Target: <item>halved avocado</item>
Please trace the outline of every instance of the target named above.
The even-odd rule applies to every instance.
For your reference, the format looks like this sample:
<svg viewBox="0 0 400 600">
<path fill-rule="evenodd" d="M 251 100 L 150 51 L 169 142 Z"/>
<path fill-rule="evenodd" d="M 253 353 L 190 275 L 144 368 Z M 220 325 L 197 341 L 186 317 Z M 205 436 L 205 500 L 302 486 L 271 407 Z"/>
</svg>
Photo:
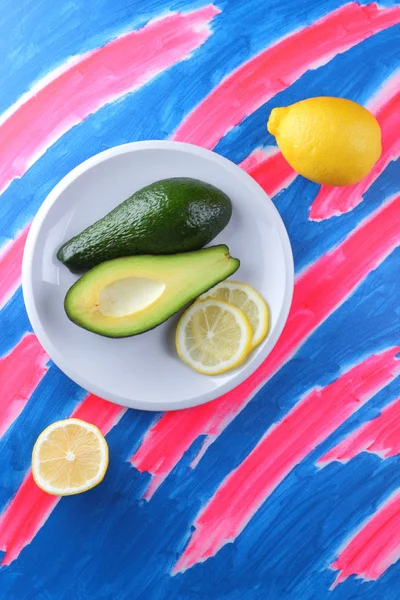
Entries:
<svg viewBox="0 0 400 600">
<path fill-rule="evenodd" d="M 170 256 L 139 256 L 119 258 L 105 262 L 95 267 L 85 274 L 71 287 L 66 296 L 64 306 L 67 315 L 71 321 L 88 330 L 101 335 L 115 338 L 132 336 L 150 330 L 166 320 L 189 302 L 232 274 L 237 270 L 240 264 L 239 260 L 231 257 L 227 246 L 220 245 L 198 251 Z"/>
</svg>

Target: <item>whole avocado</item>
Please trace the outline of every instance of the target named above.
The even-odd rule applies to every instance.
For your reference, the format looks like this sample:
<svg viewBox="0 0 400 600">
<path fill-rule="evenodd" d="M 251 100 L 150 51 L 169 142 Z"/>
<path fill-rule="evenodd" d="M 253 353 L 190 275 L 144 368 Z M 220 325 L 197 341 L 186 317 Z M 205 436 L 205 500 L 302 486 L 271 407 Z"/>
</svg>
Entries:
<svg viewBox="0 0 400 600">
<path fill-rule="evenodd" d="M 157 181 L 139 190 L 102 218 L 62 245 L 57 254 L 58 259 L 71 269 L 77 271 L 88 269 L 110 259 L 126 256 L 145 254 L 155 255 L 172 254 L 198 250 L 213 240 L 229 222 L 232 212 L 232 205 L 228 196 L 220 190 L 212 185 L 196 179 L 178 177 Z"/>
</svg>

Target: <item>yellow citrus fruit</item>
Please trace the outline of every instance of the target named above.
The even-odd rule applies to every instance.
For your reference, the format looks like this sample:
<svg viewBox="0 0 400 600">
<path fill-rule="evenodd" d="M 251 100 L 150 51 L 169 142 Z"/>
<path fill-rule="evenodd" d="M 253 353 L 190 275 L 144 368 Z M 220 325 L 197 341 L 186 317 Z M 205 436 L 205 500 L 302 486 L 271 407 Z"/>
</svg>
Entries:
<svg viewBox="0 0 400 600">
<path fill-rule="evenodd" d="M 250 286 L 239 282 L 229 281 L 224 281 L 201 296 L 200 300 L 212 298 L 224 301 L 237 307 L 245 314 L 252 328 L 253 333 L 252 342 L 252 348 L 255 348 L 266 337 L 269 326 L 269 310 L 267 305 L 259 293 Z"/>
<path fill-rule="evenodd" d="M 71 418 L 53 423 L 40 434 L 34 446 L 32 456 L 32 474 L 37 485 L 47 493 L 59 496 L 73 495 L 86 491 L 94 487 L 102 481 L 108 466 L 108 445 L 100 430 L 94 425 L 78 419 Z"/>
<path fill-rule="evenodd" d="M 179 322 L 176 334 L 176 345 L 178 353 L 182 360 L 194 369 L 202 374 L 213 375 L 221 374 L 241 364 L 251 350 L 253 334 L 251 326 L 244 313 L 236 307 L 219 300 L 209 299 L 202 301 L 197 301 L 184 313 Z"/>
<path fill-rule="evenodd" d="M 290 106 L 272 109 L 267 126 L 270 133 L 274 135 L 282 154 L 295 171 L 307 178 L 318 183 L 335 186 L 343 186 L 357 183 L 369 173 L 381 154 L 381 130 L 378 122 L 372 113 L 357 103 L 346 99 L 331 97 L 316 97 L 300 101 Z"/>
</svg>

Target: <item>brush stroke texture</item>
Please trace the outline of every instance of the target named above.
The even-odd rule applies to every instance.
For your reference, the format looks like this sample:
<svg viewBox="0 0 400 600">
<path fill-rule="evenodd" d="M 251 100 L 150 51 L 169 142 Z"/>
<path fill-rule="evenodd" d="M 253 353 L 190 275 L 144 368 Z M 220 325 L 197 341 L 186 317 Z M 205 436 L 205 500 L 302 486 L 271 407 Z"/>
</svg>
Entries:
<svg viewBox="0 0 400 600">
<path fill-rule="evenodd" d="M 20 101 L 9 109 L 0 119 L 0 192 L 4 191 L 14 178 L 22 176 L 26 171 L 46 150 L 53 143 L 69 129 L 106 104 L 111 102 L 143 85 L 170 66 L 189 57 L 192 51 L 201 45 L 211 33 L 207 23 L 219 12 L 212 4 L 199 10 L 185 14 L 174 14 L 149 24 L 142 29 L 125 35 L 101 48 L 73 61 L 71 65 L 59 70 L 51 78 L 46 79 Z M 0 256 L 0 309 L 20 285 L 22 257 L 29 225 L 5 248 Z M 158 52 L 161 43 L 163 47 L 163 53 Z"/>
<path fill-rule="evenodd" d="M 287 361 L 292 357 L 304 342 L 331 313 L 346 300 L 372 270 L 376 269 L 400 243 L 400 231 L 398 225 L 398 217 L 400 209 L 400 196 L 395 196 L 357 227 L 354 232 L 340 244 L 321 257 L 297 278 L 291 310 L 284 331 L 270 355 L 250 377 L 236 388 L 211 403 L 188 410 L 167 413 L 150 429 L 141 446 L 131 460 L 133 465 L 142 472 L 152 473 L 153 479 L 147 497 L 157 489 L 198 436 L 204 434 L 212 438 L 218 435 L 247 403 L 251 395 Z M 368 244 L 368 252 L 364 251 Z"/>
<path fill-rule="evenodd" d="M 400 138 L 398 134 L 400 127 L 400 76 L 396 76 L 394 83 L 391 79 L 379 94 L 380 105 L 374 111 L 375 101 L 371 101 L 371 108 L 379 122 L 382 132 L 382 155 L 369 174 L 358 183 L 351 186 L 339 187 L 322 186 L 310 209 L 310 219 L 318 221 L 340 215 L 350 211 L 360 204 L 366 192 L 374 182 L 383 172 L 390 162 L 400 157 Z M 382 96 L 386 99 L 382 105 Z"/>
<path fill-rule="evenodd" d="M 34 334 L 27 333 L 20 341 L 7 355 L 0 358 L 0 438 L 20 414 L 29 398 L 44 375 L 47 371 L 46 363 L 49 359 Z"/>
<path fill-rule="evenodd" d="M 379 8 L 374 2 L 364 7 L 354 2 L 341 7 L 309 26 L 285 38 L 242 65 L 218 85 L 191 113 L 176 130 L 173 139 L 199 145 L 212 149 L 229 130 L 237 125 L 248 115 L 256 110 L 274 96 L 289 86 L 308 70 L 324 64 L 339 53 L 347 50 L 375 33 L 400 22 L 400 7 L 388 8 Z M 345 27 L 343 23 L 349 23 L 350 27 Z M 235 97 L 235 102 L 230 101 Z"/>
<path fill-rule="evenodd" d="M 254 178 L 269 196 L 273 196 L 292 183 L 298 174 L 293 170 L 284 158 L 278 148 L 274 148 L 269 152 L 262 150 L 257 150 L 250 154 L 245 160 L 240 163 L 241 168 Z"/>
<path fill-rule="evenodd" d="M 382 458 L 387 458 L 400 454 L 400 397 L 382 410 L 380 416 L 364 424 L 352 433 L 318 460 L 318 465 L 324 465 L 334 461 L 347 462 L 363 451 L 376 454 Z"/>
<path fill-rule="evenodd" d="M 212 4 L 201 9 L 184 14 L 176 13 L 154 21 L 139 30 L 131 32 L 80 58 L 54 79 L 37 89 L 21 104 L 7 112 L 6 118 L 0 126 L 0 192 L 5 190 L 14 178 L 21 177 L 27 170 L 46 150 L 53 143 L 72 127 L 103 106 L 142 86 L 169 67 L 189 57 L 210 35 L 209 21 L 219 12 Z"/>
<path fill-rule="evenodd" d="M 234 540 L 241 532 L 261 505 L 298 463 L 302 460 L 377 392 L 385 386 L 400 373 L 400 360 L 396 359 L 400 351 L 399 346 L 378 355 L 374 355 L 351 369 L 325 388 L 313 390 L 308 394 L 278 423 L 271 428 L 244 461 L 229 475 L 197 517 L 194 523 L 195 531 L 191 537 L 189 543 L 174 569 L 174 573 L 184 570 L 216 554 L 226 543 Z"/>
<path fill-rule="evenodd" d="M 21 273 L 23 252 L 29 229 L 27 226 L 23 231 L 19 233 L 15 239 L 8 243 L 6 247 L 2 249 L 0 256 L 0 309 L 9 300 L 20 284 L 21 280 Z"/>
<path fill-rule="evenodd" d="M 335 315 L 327 308 L 328 323 L 319 322 L 304 346 L 288 364 L 268 382 L 242 414 L 238 414 L 257 388 L 241 388 L 242 397 L 228 398 L 225 405 L 198 413 L 200 425 L 184 416 L 173 436 L 166 432 L 166 456 L 160 455 L 160 474 L 152 480 L 153 490 L 187 449 L 193 445 L 149 504 L 140 498 L 150 476 L 133 470 L 125 459 L 135 450 L 154 418 L 149 414 L 131 411 L 109 433 L 110 469 L 104 484 L 88 493 L 61 501 L 42 530 L 40 526 L 54 508 L 39 497 L 36 516 L 35 487 L 18 493 L 26 510 L 15 524 L 16 531 L 32 518 L 32 534 L 15 533 L 23 547 L 40 528 L 40 532 L 12 564 L 0 569 L 0 588 L 4 596 L 21 600 L 46 597 L 61 600 L 107 596 L 186 599 L 193 594 L 205 600 L 266 597 L 270 600 L 328 600 L 333 573 L 326 568 L 332 561 L 342 540 L 348 539 L 392 491 L 400 487 L 398 456 L 385 461 L 365 452 L 344 467 L 336 462 L 326 469 L 315 469 L 316 452 L 300 462 L 256 513 L 235 544 L 225 546 L 215 558 L 177 577 L 170 577 L 171 567 L 183 551 L 184 536 L 204 503 L 232 469 L 242 462 L 272 424 L 282 420 L 298 398 L 318 382 L 332 382 L 340 370 L 399 342 L 398 307 L 399 249 L 384 260 L 382 247 L 381 259 L 369 263 L 370 272 L 343 293 L 357 292 L 341 307 L 339 299 Z M 383 0 L 380 7 L 337 8 L 344 0 L 273 3 L 266 7 L 255 0 L 224 0 L 212 25 L 213 33 L 196 53 L 147 85 L 104 106 L 62 136 L 28 172 L 2 195 L 0 206 L 1 244 L 19 235 L 52 187 L 77 164 L 104 148 L 134 140 L 169 137 L 185 116 L 240 65 L 247 65 L 276 40 L 295 39 L 293 32 L 339 10 L 342 14 L 337 45 L 360 32 L 361 18 L 351 19 L 355 12 L 366 15 L 363 42 L 314 71 L 309 71 L 224 137 L 216 150 L 238 163 L 258 148 L 273 143 L 264 126 L 269 112 L 276 104 L 289 104 L 312 94 L 346 95 L 365 104 L 400 61 L 397 25 L 373 36 L 378 20 L 389 15 L 394 0 Z M 39 77 L 51 73 L 36 89 L 46 86 L 81 59 L 83 54 L 169 10 L 187 12 L 198 6 L 185 2 L 122 0 L 100 0 L 102 9 L 91 15 L 83 0 L 68 3 L 32 2 L 21 20 L 21 8 L 6 0 L 0 30 L 7 61 L 0 68 L 3 79 L 3 106 L 10 104 Z M 398 189 L 397 164 L 390 163 L 368 194 L 366 202 L 342 218 L 315 223 L 307 219 L 316 188 L 301 178 L 279 194 L 279 209 L 290 233 L 298 270 L 305 270 L 347 237 L 356 225 Z M 0 440 L 3 473 L 0 500 L 2 508 L 13 498 L 29 466 L 29 454 L 36 435 L 50 422 L 71 414 L 84 393 L 51 365 L 14 426 Z M 0 313 L 0 354 L 5 355 L 29 330 L 20 288 L 11 296 L 19 280 L 19 267 L 6 285 L 5 304 Z M 397 600 L 399 564 L 392 566 L 378 582 L 365 585 L 351 577 L 332 594 L 339 599 Z M 323 443 L 323 453 L 343 439 L 342 431 L 376 416 L 376 407 L 398 397 L 395 380 Z M 270 171 L 253 163 L 255 174 L 270 192 L 288 184 L 270 179 Z M 236 110 L 234 97 L 224 97 L 224 124 Z M 22 97 L 0 122 L 30 98 Z M 9 553 L 14 551 L 12 526 L 9 522 Z M 309 278 L 310 292 L 322 290 Z M 251 104 L 257 86 L 248 86 Z M 304 305 L 305 316 L 314 309 L 313 303 Z M 197 432 L 210 432 L 205 439 L 196 440 Z M 0 282 L 8 277 L 8 269 L 1 269 Z M 260 89 L 269 73 L 260 72 Z M 57 560 L 52 560 L 51 549 L 57 544 Z M 263 161 L 266 157 L 255 151 L 253 158 Z M 384 104 L 391 93 L 386 83 Z M 68 55 L 79 56 L 66 64 Z M 173 414 L 169 426 L 177 425 Z"/>
<path fill-rule="evenodd" d="M 336 586 L 351 575 L 356 575 L 366 580 L 376 580 L 392 565 L 400 558 L 400 492 L 398 492 L 385 503 L 367 522 L 340 553 L 338 559 L 332 564 L 331 568 L 340 571 L 332 587 Z"/>
<path fill-rule="evenodd" d="M 29 470 L 16 494 L 0 517 L 0 548 L 6 552 L 1 564 L 8 565 L 17 558 L 23 548 L 30 543 L 56 506 L 60 498 L 48 494 L 37 487 Z M 87 421 L 95 425 L 106 435 L 116 424 L 127 409 L 101 399 L 94 395 L 90 394 L 83 401 L 70 416 Z"/>
</svg>

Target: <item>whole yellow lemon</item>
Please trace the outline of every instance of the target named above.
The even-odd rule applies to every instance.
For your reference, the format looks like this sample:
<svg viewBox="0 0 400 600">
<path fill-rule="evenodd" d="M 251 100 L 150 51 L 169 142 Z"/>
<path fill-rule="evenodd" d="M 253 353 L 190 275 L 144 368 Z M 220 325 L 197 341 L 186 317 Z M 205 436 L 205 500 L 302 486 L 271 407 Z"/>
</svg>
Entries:
<svg viewBox="0 0 400 600">
<path fill-rule="evenodd" d="M 289 106 L 272 109 L 267 126 L 269 132 L 275 136 L 282 154 L 295 171 L 307 178 L 318 183 L 334 186 L 343 186 L 357 183 L 369 173 L 381 154 L 381 131 L 378 121 L 369 111 L 357 103 L 346 99 L 331 97 L 316 97 L 303 100 Z"/>
</svg>

